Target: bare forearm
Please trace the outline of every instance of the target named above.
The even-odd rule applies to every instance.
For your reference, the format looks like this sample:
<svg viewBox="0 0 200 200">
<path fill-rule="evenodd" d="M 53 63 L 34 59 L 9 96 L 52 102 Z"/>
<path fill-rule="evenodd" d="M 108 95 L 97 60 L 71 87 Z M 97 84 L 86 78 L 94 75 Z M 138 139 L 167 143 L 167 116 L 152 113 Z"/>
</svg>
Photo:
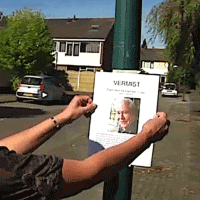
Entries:
<svg viewBox="0 0 200 200">
<path fill-rule="evenodd" d="M 70 123 L 74 120 L 77 119 L 84 114 L 88 114 L 96 108 L 96 104 L 93 104 L 92 99 L 88 96 L 77 96 L 73 98 L 73 99 L 67 107 L 59 114 L 54 117 L 54 120 L 48 119 L 35 126 L 17 134 L 8 137 L 4 139 L 0 140 L 0 144 L 1 146 L 5 146 L 12 150 L 16 151 L 18 153 L 24 154 L 32 152 L 52 136 L 58 131 L 57 124 L 61 124 L 59 125 L 63 126 L 66 124 Z"/>
<path fill-rule="evenodd" d="M 70 180 L 74 180 L 75 184 L 80 184 L 79 188 L 86 189 L 93 186 L 102 181 L 110 179 L 115 172 L 119 172 L 123 168 L 129 164 L 139 155 L 146 149 L 149 147 L 150 143 L 146 138 L 145 134 L 140 134 L 136 136 L 123 143 L 118 145 L 101 151 L 88 158 L 83 161 L 79 161 L 67 160 L 64 161 L 63 172 L 63 177 L 67 183 Z"/>
<path fill-rule="evenodd" d="M 133 137 L 127 141 L 123 143 L 113 147 L 103 150 L 92 156 L 86 160 L 84 161 L 89 161 L 90 163 L 94 163 L 97 168 L 97 172 L 104 180 L 107 176 L 108 178 L 108 173 L 110 173 L 118 171 L 127 166 L 145 150 L 150 146 L 150 142 L 147 139 L 145 134 L 141 133 Z"/>
<path fill-rule="evenodd" d="M 56 133 L 59 130 L 56 128 L 56 124 L 49 118 L 37 125 L 30 128 L 26 130 L 8 137 L 1 140 L 0 139 L 0 144 L 1 146 L 5 146 L 12 150 L 16 151 L 17 153 L 24 154 L 31 153 Z M 55 116 L 55 118 L 59 124 L 65 123 L 64 122 L 60 113 L 59 115 Z"/>
</svg>

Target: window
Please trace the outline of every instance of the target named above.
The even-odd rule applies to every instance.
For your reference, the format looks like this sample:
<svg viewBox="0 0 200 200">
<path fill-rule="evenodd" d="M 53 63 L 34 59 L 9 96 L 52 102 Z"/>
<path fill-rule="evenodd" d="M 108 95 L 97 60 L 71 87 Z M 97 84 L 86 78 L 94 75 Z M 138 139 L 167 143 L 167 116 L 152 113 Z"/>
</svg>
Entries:
<svg viewBox="0 0 200 200">
<path fill-rule="evenodd" d="M 81 42 L 81 47 L 80 52 L 91 53 L 99 53 L 100 46 L 100 42 Z"/>
<path fill-rule="evenodd" d="M 152 69 L 154 69 L 154 62 L 151 62 L 150 67 Z"/>
<path fill-rule="evenodd" d="M 86 44 L 88 43 L 83 43 L 82 41 L 81 46 L 80 52 L 86 52 Z"/>
<path fill-rule="evenodd" d="M 66 52 L 65 55 L 70 56 L 79 56 L 80 49 L 79 46 L 80 48 L 80 43 L 76 42 L 69 42 L 65 41 L 67 42 L 62 41 L 61 43 L 60 41 L 59 52 Z"/>
<path fill-rule="evenodd" d="M 66 50 L 66 42 L 60 42 L 60 47 L 59 52 L 65 52 Z"/>
<path fill-rule="evenodd" d="M 144 60 L 142 64 L 143 68 L 148 68 L 148 70 L 151 66 L 151 63 L 150 62 L 146 62 Z"/>
<path fill-rule="evenodd" d="M 67 51 L 66 55 L 72 56 L 72 42 L 71 44 L 67 44 Z"/>
<path fill-rule="evenodd" d="M 26 77 L 25 76 L 21 82 L 23 84 L 36 85 L 40 85 L 42 81 L 42 79 L 40 78 Z"/>
<path fill-rule="evenodd" d="M 90 29 L 90 30 L 94 30 L 98 31 L 98 30 L 100 26 L 101 25 L 92 25 Z"/>
<path fill-rule="evenodd" d="M 161 77 L 161 83 L 163 84 L 165 81 L 165 77 Z"/>
<path fill-rule="evenodd" d="M 175 85 L 166 84 L 168 85 L 164 85 L 166 89 L 173 90 L 175 89 Z"/>
<path fill-rule="evenodd" d="M 79 56 L 79 44 L 74 44 L 74 50 L 73 55 L 75 56 Z"/>
</svg>

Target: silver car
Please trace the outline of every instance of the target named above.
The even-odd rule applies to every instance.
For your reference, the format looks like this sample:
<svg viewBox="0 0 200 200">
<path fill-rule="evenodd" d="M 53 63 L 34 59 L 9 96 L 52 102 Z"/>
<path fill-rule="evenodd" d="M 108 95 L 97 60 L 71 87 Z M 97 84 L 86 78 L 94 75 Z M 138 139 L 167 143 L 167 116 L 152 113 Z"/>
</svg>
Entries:
<svg viewBox="0 0 200 200">
<path fill-rule="evenodd" d="M 177 97 L 178 93 L 178 91 L 176 85 L 177 84 L 171 83 L 165 83 L 163 87 L 161 92 L 162 96 L 173 96 Z"/>
<path fill-rule="evenodd" d="M 18 85 L 18 89 L 16 92 L 16 97 L 18 101 L 22 101 L 26 99 L 33 100 L 43 101 L 43 102 L 47 101 L 58 100 L 62 100 L 65 95 L 65 90 L 63 86 L 57 82 L 55 78 L 51 76 L 40 76 L 26 75 Z"/>
</svg>

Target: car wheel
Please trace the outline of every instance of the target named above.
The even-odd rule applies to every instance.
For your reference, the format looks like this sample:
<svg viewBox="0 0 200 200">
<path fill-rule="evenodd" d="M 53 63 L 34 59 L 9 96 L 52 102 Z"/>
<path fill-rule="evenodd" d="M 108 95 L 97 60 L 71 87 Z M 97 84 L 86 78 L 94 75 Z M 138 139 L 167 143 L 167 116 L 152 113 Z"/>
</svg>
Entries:
<svg viewBox="0 0 200 200">
<path fill-rule="evenodd" d="M 22 98 L 18 98 L 17 96 L 17 101 L 19 102 L 23 102 L 23 99 Z"/>
</svg>

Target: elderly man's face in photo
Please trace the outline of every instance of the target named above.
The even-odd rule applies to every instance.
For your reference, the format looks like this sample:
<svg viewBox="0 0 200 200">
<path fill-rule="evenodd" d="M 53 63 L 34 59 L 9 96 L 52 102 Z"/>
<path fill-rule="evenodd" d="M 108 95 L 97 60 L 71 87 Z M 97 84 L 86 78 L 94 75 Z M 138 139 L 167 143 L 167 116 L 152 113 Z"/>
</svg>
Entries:
<svg viewBox="0 0 200 200">
<path fill-rule="evenodd" d="M 122 102 L 121 104 L 117 105 L 116 110 L 118 118 L 118 122 L 120 123 L 121 128 L 125 130 L 130 127 L 133 123 L 135 119 L 134 112 L 134 108 L 131 108 L 128 102 Z"/>
</svg>

